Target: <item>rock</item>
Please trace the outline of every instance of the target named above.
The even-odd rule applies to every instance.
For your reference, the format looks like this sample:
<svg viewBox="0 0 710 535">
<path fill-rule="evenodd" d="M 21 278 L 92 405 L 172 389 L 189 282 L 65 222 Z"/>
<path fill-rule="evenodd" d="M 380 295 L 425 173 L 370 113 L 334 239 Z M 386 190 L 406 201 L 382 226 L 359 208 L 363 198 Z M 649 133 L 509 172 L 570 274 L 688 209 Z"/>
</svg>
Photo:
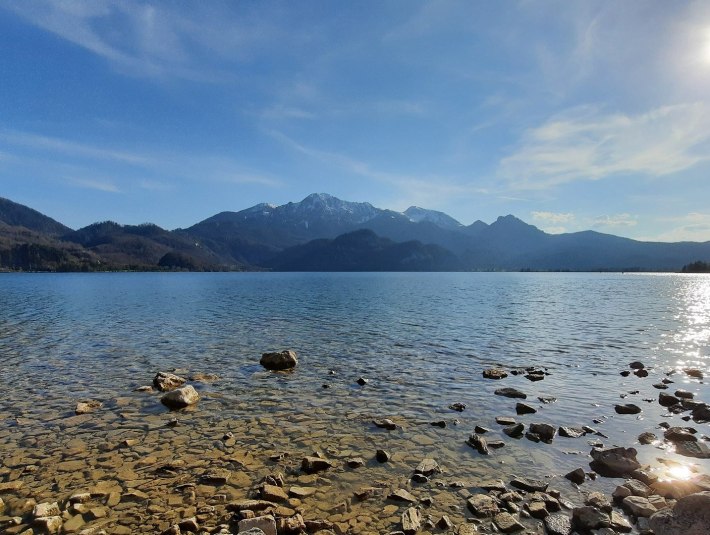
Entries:
<svg viewBox="0 0 710 535">
<path fill-rule="evenodd" d="M 460 412 L 464 411 L 466 407 L 466 405 L 462 403 L 458 402 L 457 402 L 450 405 L 449 408 L 450 409 Z"/>
<path fill-rule="evenodd" d="M 281 487 L 273 485 L 265 484 L 261 488 L 260 494 L 262 499 L 273 502 L 286 502 L 289 498 L 287 494 Z"/>
<path fill-rule="evenodd" d="M 675 396 L 681 399 L 687 399 L 689 400 L 694 398 L 694 394 L 692 392 L 685 390 L 679 389 L 674 392 Z"/>
<path fill-rule="evenodd" d="M 466 443 L 470 446 L 476 449 L 480 454 L 485 455 L 489 455 L 489 452 L 486 439 L 475 433 L 469 437 Z"/>
<path fill-rule="evenodd" d="M 671 395 L 660 391 L 658 401 L 660 405 L 666 407 L 670 407 L 678 404 L 681 401 L 676 397 Z"/>
<path fill-rule="evenodd" d="M 59 516 L 61 515 L 61 511 L 57 502 L 44 502 L 34 506 L 32 514 L 34 518 L 46 517 Z"/>
<path fill-rule="evenodd" d="M 260 360 L 260 364 L 265 368 L 269 370 L 276 371 L 290 370 L 296 367 L 298 363 L 297 355 L 295 351 L 291 350 L 285 350 L 278 352 L 271 352 L 263 353 Z"/>
<path fill-rule="evenodd" d="M 710 459 L 710 448 L 703 442 L 684 441 L 676 443 L 676 453 L 683 456 L 704 459 Z"/>
<path fill-rule="evenodd" d="M 643 369 L 646 367 L 645 366 L 642 362 L 638 361 L 634 361 L 629 364 L 629 368 L 634 369 Z"/>
<path fill-rule="evenodd" d="M 578 438 L 584 435 L 585 431 L 581 428 L 560 426 L 558 430 L 559 435 L 563 437 L 572 438 Z"/>
<path fill-rule="evenodd" d="M 445 428 L 446 428 L 447 425 L 446 421 L 442 420 L 438 421 L 434 421 L 429 424 L 436 427 Z"/>
<path fill-rule="evenodd" d="M 214 382 L 219 380 L 220 376 L 213 374 L 199 372 L 190 376 L 190 380 L 196 382 Z"/>
<path fill-rule="evenodd" d="M 548 443 L 552 441 L 556 433 L 556 428 L 549 424 L 541 423 L 532 423 L 529 427 L 530 432 L 534 433 L 540 437 L 540 439 Z"/>
<path fill-rule="evenodd" d="M 410 493 L 404 489 L 397 489 L 388 495 L 387 498 L 391 500 L 409 503 L 416 503 L 417 499 Z"/>
<path fill-rule="evenodd" d="M 527 395 L 520 391 L 514 388 L 507 387 L 505 388 L 498 389 L 493 392 L 497 395 L 512 398 L 526 399 Z"/>
<path fill-rule="evenodd" d="M 256 527 L 254 527 L 244 531 L 237 531 L 241 535 L 265 535 L 264 531 Z M 231 535 L 232 532 L 227 529 L 218 532 L 218 535 Z M 163 535 L 180 535 L 180 532 L 172 533 L 164 532 Z"/>
<path fill-rule="evenodd" d="M 166 372 L 158 372 L 153 380 L 153 386 L 161 392 L 165 392 L 173 390 L 183 385 L 186 381 L 186 379 L 172 373 Z"/>
<path fill-rule="evenodd" d="M 356 382 L 357 384 L 361 386 L 366 386 L 364 385 L 368 384 L 369 380 L 363 377 L 359 377 Z"/>
<path fill-rule="evenodd" d="M 502 512 L 495 515 L 493 521 L 498 530 L 504 533 L 512 533 L 524 529 L 524 526 L 517 521 L 512 515 L 507 512 Z"/>
<path fill-rule="evenodd" d="M 504 433 L 512 438 L 518 438 L 522 437 L 524 432 L 525 428 L 524 424 L 520 423 L 518 424 L 509 426 L 504 428 L 503 431 Z"/>
<path fill-rule="evenodd" d="M 385 429 L 390 430 L 395 430 L 397 427 L 395 423 L 392 420 L 388 419 L 379 419 L 377 420 L 373 420 L 373 423 L 376 427 Z"/>
<path fill-rule="evenodd" d="M 438 464 L 434 459 L 428 458 L 424 458 L 415 469 L 415 473 L 424 474 L 422 475 L 428 476 L 435 473 L 442 473 L 441 469 Z"/>
<path fill-rule="evenodd" d="M 525 375 L 525 378 L 529 380 L 534 382 L 543 380 L 545 376 L 545 372 L 541 370 L 536 370 L 530 372 Z"/>
<path fill-rule="evenodd" d="M 161 398 L 161 402 L 168 407 L 172 409 L 178 409 L 187 407 L 196 403 L 199 401 L 199 395 L 192 385 L 189 385 L 170 391 Z"/>
<path fill-rule="evenodd" d="M 652 492 L 651 488 L 642 482 L 634 479 L 630 479 L 625 483 L 622 486 L 630 490 L 632 496 L 644 497 L 648 497 Z"/>
<path fill-rule="evenodd" d="M 658 440 L 658 438 L 654 433 L 648 432 L 644 432 L 639 435 L 638 438 L 639 443 L 643 445 L 647 445 L 652 444 Z"/>
<path fill-rule="evenodd" d="M 436 526 L 440 529 L 448 531 L 448 530 L 452 530 L 453 526 L 452 522 L 447 515 L 443 515 L 436 523 Z"/>
<path fill-rule="evenodd" d="M 674 443 L 690 441 L 695 442 L 699 439 L 687 428 L 679 427 L 671 427 L 664 431 L 664 438 L 669 441 Z"/>
<path fill-rule="evenodd" d="M 572 511 L 572 525 L 576 528 L 583 532 L 606 527 L 609 527 L 611 523 L 610 515 L 591 506 L 584 506 L 582 507 L 575 507 Z"/>
<path fill-rule="evenodd" d="M 518 402 L 516 405 L 516 414 L 520 415 L 536 413 L 537 411 L 535 408 L 527 404 Z"/>
<path fill-rule="evenodd" d="M 574 483 L 578 484 L 582 484 L 585 480 L 586 475 L 582 467 L 572 471 L 563 476 Z"/>
<path fill-rule="evenodd" d="M 183 519 L 178 523 L 178 527 L 180 528 L 181 532 L 185 532 L 196 533 L 199 531 L 199 525 L 197 521 L 196 517 L 191 517 Z"/>
<path fill-rule="evenodd" d="M 376 460 L 381 463 L 385 463 L 390 461 L 391 457 L 391 454 L 385 450 L 379 449 L 376 452 Z"/>
<path fill-rule="evenodd" d="M 309 487 L 295 486 L 290 486 L 288 493 L 292 496 L 299 498 L 305 498 L 313 495 L 317 492 L 316 488 Z"/>
<path fill-rule="evenodd" d="M 611 496 L 618 502 L 622 501 L 625 497 L 633 495 L 632 491 L 627 486 L 621 485 L 616 487 Z"/>
<path fill-rule="evenodd" d="M 238 522 L 238 533 L 243 533 L 255 528 L 259 529 L 266 535 L 277 535 L 276 525 L 274 517 L 271 515 L 266 515 L 253 518 L 243 519 Z"/>
<path fill-rule="evenodd" d="M 506 371 L 502 369 L 498 368 L 491 368 L 483 371 L 483 376 L 484 378 L 497 380 L 502 379 L 508 377 L 508 375 Z"/>
<path fill-rule="evenodd" d="M 615 532 L 620 533 L 626 533 L 631 532 L 633 528 L 630 522 L 624 517 L 616 511 L 612 511 L 611 516 L 611 522 L 610 526 Z"/>
<path fill-rule="evenodd" d="M 493 516 L 499 512 L 498 504 L 495 498 L 489 495 L 481 494 L 473 494 L 467 501 L 467 505 L 470 511 L 475 515 L 479 517 L 488 517 Z"/>
<path fill-rule="evenodd" d="M 654 506 L 650 504 L 649 500 L 644 496 L 626 496 L 622 501 L 622 507 L 628 512 L 636 517 L 649 517 L 657 511 Z"/>
<path fill-rule="evenodd" d="M 592 492 L 585 498 L 585 505 L 591 506 L 602 511 L 606 513 L 611 513 L 612 509 L 611 503 L 604 493 L 600 492 Z"/>
<path fill-rule="evenodd" d="M 34 519 L 33 525 L 40 529 L 44 533 L 51 535 L 59 533 L 62 528 L 63 521 L 61 516 L 45 516 L 43 517 L 39 517 Z"/>
<path fill-rule="evenodd" d="M 354 469 L 359 468 L 365 465 L 365 460 L 359 457 L 355 457 L 357 458 L 351 458 L 346 461 L 346 464 L 349 468 Z"/>
<path fill-rule="evenodd" d="M 643 369 L 639 369 L 634 372 L 634 375 L 641 378 L 648 377 L 649 373 L 647 370 Z"/>
<path fill-rule="evenodd" d="M 710 492 L 705 491 L 686 496 L 678 500 L 673 508 L 664 509 L 652 515 L 649 521 L 650 526 L 656 535 L 708 535 L 710 523 Z"/>
<path fill-rule="evenodd" d="M 549 513 L 546 507 L 545 502 L 541 501 L 532 501 L 527 504 L 527 509 L 531 517 L 539 519 L 543 519 L 549 515 Z"/>
<path fill-rule="evenodd" d="M 102 407 L 102 402 L 97 400 L 82 400 L 77 403 L 75 410 L 75 414 L 79 415 L 91 413 L 98 409 Z"/>
<path fill-rule="evenodd" d="M 572 523 L 570 518 L 565 514 L 557 513 L 559 514 L 553 514 L 545 517 L 544 522 L 548 535 L 570 535 L 572 532 Z"/>
<path fill-rule="evenodd" d="M 652 385 L 655 388 L 660 390 L 664 390 L 668 388 L 668 386 L 664 383 L 656 383 Z"/>
<path fill-rule="evenodd" d="M 548 484 L 540 480 L 519 477 L 515 477 L 510 483 L 513 487 L 523 490 L 533 492 L 545 492 L 548 486 Z"/>
<path fill-rule="evenodd" d="M 641 467 L 636 458 L 637 451 L 633 448 L 626 448 L 620 447 L 604 449 L 598 448 L 593 448 L 590 453 L 593 460 L 590 465 L 593 470 L 603 476 L 608 477 L 621 477 Z"/>
<path fill-rule="evenodd" d="M 697 423 L 705 423 L 710 422 L 710 406 L 706 405 L 701 405 L 692 410 L 692 416 L 693 420 Z"/>
<path fill-rule="evenodd" d="M 626 377 L 630 375 L 630 371 L 626 370 L 622 371 L 620 373 L 621 376 Z"/>
<path fill-rule="evenodd" d="M 615 404 L 615 411 L 619 414 L 637 414 L 641 412 L 641 408 L 634 404 Z"/>
<path fill-rule="evenodd" d="M 401 519 L 402 531 L 407 535 L 412 535 L 418 531 L 421 527 L 421 515 L 418 509 L 414 507 L 410 507 L 402 514 Z"/>
<path fill-rule="evenodd" d="M 310 474 L 318 472 L 327 470 L 333 466 L 332 462 L 326 459 L 318 457 L 312 456 L 306 456 L 302 461 L 301 469 L 305 472 Z"/>
<path fill-rule="evenodd" d="M 557 402 L 557 398 L 552 396 L 538 396 L 538 400 L 543 403 L 545 404 L 549 404 Z"/>
<path fill-rule="evenodd" d="M 416 483 L 422 484 L 426 484 L 430 481 L 429 477 L 425 476 L 421 474 L 416 473 L 412 475 L 411 480 Z"/>
<path fill-rule="evenodd" d="M 515 425 L 516 423 L 515 419 L 510 417 L 495 417 L 496 423 L 497 423 L 501 425 L 508 426 Z"/>
<path fill-rule="evenodd" d="M 699 379 L 703 379 L 704 376 L 702 371 L 700 369 L 694 368 L 686 368 L 683 370 L 685 374 L 691 377 Z"/>
</svg>

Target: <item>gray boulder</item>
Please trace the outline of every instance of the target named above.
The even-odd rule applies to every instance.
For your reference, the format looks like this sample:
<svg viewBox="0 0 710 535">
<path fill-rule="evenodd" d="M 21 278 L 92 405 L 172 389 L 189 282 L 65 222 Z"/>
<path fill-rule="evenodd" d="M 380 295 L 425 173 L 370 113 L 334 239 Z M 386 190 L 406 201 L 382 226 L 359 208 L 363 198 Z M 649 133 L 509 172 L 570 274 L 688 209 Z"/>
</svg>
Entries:
<svg viewBox="0 0 710 535">
<path fill-rule="evenodd" d="M 269 370 L 278 371 L 293 369 L 298 363 L 296 352 L 291 350 L 285 350 L 278 352 L 268 352 L 263 354 L 260 360 L 260 364 L 265 368 Z"/>
<path fill-rule="evenodd" d="M 199 395 L 192 385 L 188 385 L 169 392 L 160 399 L 162 403 L 172 409 L 180 409 L 197 403 L 199 399 Z"/>
</svg>

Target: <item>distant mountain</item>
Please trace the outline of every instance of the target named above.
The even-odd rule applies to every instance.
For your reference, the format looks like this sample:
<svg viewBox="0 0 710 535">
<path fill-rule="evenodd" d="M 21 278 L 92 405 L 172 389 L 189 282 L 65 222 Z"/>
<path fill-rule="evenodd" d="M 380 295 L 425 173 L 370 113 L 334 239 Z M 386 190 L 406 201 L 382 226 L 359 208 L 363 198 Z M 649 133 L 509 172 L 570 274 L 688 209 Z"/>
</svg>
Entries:
<svg viewBox="0 0 710 535">
<path fill-rule="evenodd" d="M 71 229 L 31 208 L 27 207 L 4 198 L 0 197 L 0 222 L 4 223 L 9 226 L 19 226 L 34 231 L 54 235 L 60 235 L 69 232 Z"/>
<path fill-rule="evenodd" d="M 444 213 L 412 206 L 403 213 L 377 208 L 368 203 L 344 201 L 323 193 L 279 206 L 262 203 L 238 212 L 222 212 L 185 229 L 169 231 L 152 224 L 132 226 L 109 222 L 96 223 L 75 231 L 34 210 L 5 199 L 0 199 L 0 268 L 20 270 L 170 269 L 211 270 L 273 269 L 278 270 L 434 270 L 614 270 L 678 271 L 685 265 L 698 261 L 710 262 L 710 242 L 655 243 L 638 241 L 591 231 L 551 235 L 511 215 L 500 217 L 489 225 L 479 220 L 466 227 Z"/>
<path fill-rule="evenodd" d="M 463 267 L 456 255 L 436 245 L 425 245 L 417 241 L 399 243 L 377 236 L 372 230 L 360 230 L 345 234 L 333 239 L 320 239 L 287 249 L 268 261 L 265 266 L 280 271 L 457 271 Z"/>
</svg>

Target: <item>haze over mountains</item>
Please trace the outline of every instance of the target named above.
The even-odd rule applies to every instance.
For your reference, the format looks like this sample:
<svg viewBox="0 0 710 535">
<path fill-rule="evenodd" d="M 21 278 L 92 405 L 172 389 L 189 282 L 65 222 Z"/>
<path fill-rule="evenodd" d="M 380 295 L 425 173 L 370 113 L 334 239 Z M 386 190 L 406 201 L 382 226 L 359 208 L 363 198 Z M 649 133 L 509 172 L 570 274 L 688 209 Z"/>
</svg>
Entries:
<svg viewBox="0 0 710 535">
<path fill-rule="evenodd" d="M 546 233 L 511 215 L 500 217 L 490 225 L 478 220 L 467 227 L 444 213 L 412 206 L 403 213 L 377 208 L 370 204 L 344 201 L 326 194 L 311 194 L 301 201 L 278 206 L 261 204 L 236 212 L 222 212 L 185 229 L 169 231 L 152 224 L 122 225 L 112 222 L 95 223 L 79 230 L 73 230 L 30 208 L 0 197 L 0 268 L 14 270 L 85 271 L 124 269 L 251 270 L 312 271 L 451 271 L 472 270 L 677 271 L 690 262 L 710 259 L 710 242 L 683 242 L 675 243 L 643 242 L 591 231 L 554 235 Z"/>
</svg>

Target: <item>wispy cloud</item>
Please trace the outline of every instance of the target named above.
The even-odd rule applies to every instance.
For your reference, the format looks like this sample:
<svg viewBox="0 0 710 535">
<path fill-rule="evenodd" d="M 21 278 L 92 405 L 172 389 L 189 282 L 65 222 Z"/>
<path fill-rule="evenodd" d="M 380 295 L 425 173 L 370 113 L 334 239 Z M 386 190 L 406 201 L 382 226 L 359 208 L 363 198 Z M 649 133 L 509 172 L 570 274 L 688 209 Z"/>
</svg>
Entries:
<svg viewBox="0 0 710 535">
<path fill-rule="evenodd" d="M 590 107 L 577 108 L 552 118 L 542 125 L 527 131 L 516 151 L 500 162 L 500 173 L 517 189 L 542 189 L 561 184 L 581 180 L 597 180 L 616 175 L 637 174 L 656 177 L 670 175 L 682 171 L 710 158 L 710 110 L 704 102 L 661 107 L 640 115 L 602 114 L 598 109 Z"/>
<path fill-rule="evenodd" d="M 549 223 L 569 223 L 575 219 L 575 215 L 572 213 L 559 213 L 544 211 L 532 211 L 531 214 L 532 218 L 537 221 L 541 221 Z"/>
<path fill-rule="evenodd" d="M 113 182 L 95 179 L 71 178 L 66 181 L 69 185 L 81 188 L 95 190 L 110 193 L 120 193 L 120 190 Z"/>
<path fill-rule="evenodd" d="M 710 236 L 710 213 L 693 212 L 679 216 L 659 218 L 665 227 L 670 227 L 670 229 L 655 237 L 654 240 L 671 242 L 682 241 L 696 241 L 703 242 L 708 241 L 708 236 Z"/>
<path fill-rule="evenodd" d="M 638 225 L 638 217 L 628 213 L 620 213 L 620 214 L 596 216 L 593 221 L 593 227 L 632 227 Z"/>
</svg>

